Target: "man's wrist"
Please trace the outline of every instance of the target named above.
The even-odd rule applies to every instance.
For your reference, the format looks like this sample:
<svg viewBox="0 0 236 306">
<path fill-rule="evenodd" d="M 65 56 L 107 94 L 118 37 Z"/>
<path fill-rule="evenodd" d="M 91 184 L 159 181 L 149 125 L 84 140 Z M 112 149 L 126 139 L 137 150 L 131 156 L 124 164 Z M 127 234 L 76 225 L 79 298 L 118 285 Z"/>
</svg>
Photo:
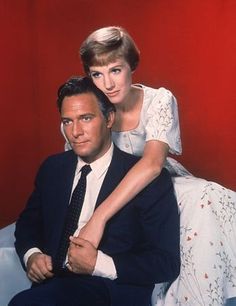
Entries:
<svg viewBox="0 0 236 306">
<path fill-rule="evenodd" d="M 34 247 L 34 248 L 29 249 L 25 254 L 23 258 L 23 259 L 25 266 L 26 268 L 27 266 L 28 261 L 31 256 L 32 255 L 36 253 L 42 253 L 42 251 L 38 248 Z"/>
</svg>

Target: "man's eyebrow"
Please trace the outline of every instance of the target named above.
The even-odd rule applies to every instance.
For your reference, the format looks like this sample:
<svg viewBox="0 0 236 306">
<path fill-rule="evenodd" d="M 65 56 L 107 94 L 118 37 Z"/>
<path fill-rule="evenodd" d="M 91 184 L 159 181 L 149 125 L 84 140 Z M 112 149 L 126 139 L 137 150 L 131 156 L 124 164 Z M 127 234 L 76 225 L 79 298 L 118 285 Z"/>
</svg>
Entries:
<svg viewBox="0 0 236 306">
<path fill-rule="evenodd" d="M 77 119 L 79 118 L 83 118 L 89 116 L 94 117 L 97 115 L 93 113 L 88 113 L 90 112 L 86 113 L 85 113 L 78 116 Z M 64 116 L 61 116 L 61 120 L 74 120 L 72 118 Z"/>
<path fill-rule="evenodd" d="M 92 113 L 85 113 L 80 115 L 76 118 L 78 119 L 82 119 L 88 117 L 92 117 L 92 118 L 96 116 L 96 114 Z"/>
</svg>

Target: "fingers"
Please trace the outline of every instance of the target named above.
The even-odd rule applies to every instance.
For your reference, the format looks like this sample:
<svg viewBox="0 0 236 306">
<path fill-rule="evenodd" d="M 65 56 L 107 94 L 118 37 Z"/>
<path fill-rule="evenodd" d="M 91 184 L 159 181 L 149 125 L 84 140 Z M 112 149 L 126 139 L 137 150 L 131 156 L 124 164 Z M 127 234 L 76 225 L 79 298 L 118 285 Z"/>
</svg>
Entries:
<svg viewBox="0 0 236 306">
<path fill-rule="evenodd" d="M 27 274 L 31 281 L 39 283 L 40 282 L 44 281 L 44 280 L 53 276 L 53 273 L 51 272 L 52 268 L 52 264 L 51 257 L 50 257 L 47 255 L 39 253 L 38 253 L 30 256 L 30 257 L 27 264 Z"/>
<path fill-rule="evenodd" d="M 45 255 L 45 261 L 48 272 L 47 273 L 50 271 L 52 271 L 53 266 L 52 265 L 52 258 L 49 256 Z"/>
<path fill-rule="evenodd" d="M 68 251 L 68 269 L 74 273 L 85 274 L 89 274 L 91 275 L 94 269 L 96 263 L 97 255 L 97 250 L 90 242 L 79 237 L 70 237 L 70 245 Z"/>
<path fill-rule="evenodd" d="M 41 282 L 46 279 L 46 274 L 47 272 L 42 270 L 45 270 L 43 269 L 42 269 L 38 266 L 36 264 L 32 264 L 32 265 L 28 271 L 27 276 L 28 274 L 29 279 L 34 282 L 38 282 L 37 283 Z M 45 272 L 45 276 L 44 274 Z"/>
<path fill-rule="evenodd" d="M 33 282 L 39 283 L 46 279 L 46 275 L 45 277 L 40 271 L 35 271 L 35 272 L 32 270 L 30 270 L 27 274 L 28 278 Z"/>
</svg>

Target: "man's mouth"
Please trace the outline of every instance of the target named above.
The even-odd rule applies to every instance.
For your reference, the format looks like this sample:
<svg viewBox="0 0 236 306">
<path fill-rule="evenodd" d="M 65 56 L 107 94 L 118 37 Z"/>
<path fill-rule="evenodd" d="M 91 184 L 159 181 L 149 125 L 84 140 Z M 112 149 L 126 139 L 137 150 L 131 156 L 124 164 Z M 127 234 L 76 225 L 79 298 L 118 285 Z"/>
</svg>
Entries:
<svg viewBox="0 0 236 306">
<path fill-rule="evenodd" d="M 77 142 L 73 142 L 72 144 L 75 146 L 81 146 L 89 142 L 87 141 L 81 141 Z"/>
</svg>

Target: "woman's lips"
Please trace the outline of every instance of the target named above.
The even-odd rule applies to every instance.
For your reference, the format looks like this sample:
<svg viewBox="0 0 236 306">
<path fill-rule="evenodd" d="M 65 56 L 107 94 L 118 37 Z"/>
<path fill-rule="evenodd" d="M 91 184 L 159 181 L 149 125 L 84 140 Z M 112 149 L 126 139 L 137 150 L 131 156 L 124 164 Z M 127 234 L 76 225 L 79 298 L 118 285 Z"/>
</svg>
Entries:
<svg viewBox="0 0 236 306">
<path fill-rule="evenodd" d="M 116 96 L 119 92 L 120 91 L 115 91 L 113 92 L 109 92 L 105 94 L 109 97 L 112 97 Z"/>
</svg>

